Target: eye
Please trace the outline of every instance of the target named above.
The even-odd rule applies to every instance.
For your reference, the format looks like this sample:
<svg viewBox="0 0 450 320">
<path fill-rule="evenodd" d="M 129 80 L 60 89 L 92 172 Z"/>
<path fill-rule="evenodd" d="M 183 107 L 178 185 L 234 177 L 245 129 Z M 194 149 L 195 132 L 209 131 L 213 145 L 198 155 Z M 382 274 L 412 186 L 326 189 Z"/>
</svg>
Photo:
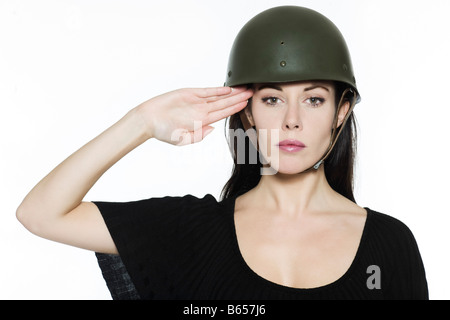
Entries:
<svg viewBox="0 0 450 320">
<path fill-rule="evenodd" d="M 312 97 L 305 100 L 306 102 L 307 103 L 313 107 L 318 107 L 325 102 L 325 99 L 316 97 Z"/>
<path fill-rule="evenodd" d="M 262 98 L 262 100 L 265 104 L 269 105 L 274 106 L 278 103 L 282 102 L 281 101 L 279 98 L 273 97 L 265 97 L 267 98 Z"/>
</svg>

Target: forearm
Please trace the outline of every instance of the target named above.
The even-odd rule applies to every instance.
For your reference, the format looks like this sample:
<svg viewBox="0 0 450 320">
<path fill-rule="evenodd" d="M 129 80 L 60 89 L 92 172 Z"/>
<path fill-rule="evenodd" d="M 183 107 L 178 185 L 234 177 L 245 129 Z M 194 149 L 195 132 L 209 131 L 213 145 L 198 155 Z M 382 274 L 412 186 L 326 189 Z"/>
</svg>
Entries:
<svg viewBox="0 0 450 320">
<path fill-rule="evenodd" d="M 74 153 L 54 169 L 35 186 L 25 198 L 17 210 L 16 215 L 20 222 L 32 232 L 45 238 L 93 250 L 99 249 L 103 252 L 116 252 L 115 246 L 97 207 L 91 203 L 82 203 L 83 198 L 101 176 L 112 166 L 129 152 L 150 138 L 177 145 L 181 145 L 201 141 L 211 130 L 211 124 L 242 110 L 253 93 L 245 88 L 235 89 L 224 87 L 215 88 L 180 89 L 158 96 L 144 102 L 129 112 L 121 119 L 101 134 Z M 190 139 L 183 139 L 182 143 L 173 139 L 173 132 L 181 132 Z M 200 121 L 203 125 L 201 130 L 195 130 L 194 125 L 195 121 Z"/>
<path fill-rule="evenodd" d="M 69 212 L 79 205 L 87 193 L 103 174 L 113 165 L 129 152 L 150 138 L 137 108 L 130 111 L 121 119 L 101 134 L 74 153 L 60 164 L 38 183 L 25 198 L 17 211 L 17 216 L 22 223 L 36 220 L 47 221 L 60 217 Z"/>
</svg>

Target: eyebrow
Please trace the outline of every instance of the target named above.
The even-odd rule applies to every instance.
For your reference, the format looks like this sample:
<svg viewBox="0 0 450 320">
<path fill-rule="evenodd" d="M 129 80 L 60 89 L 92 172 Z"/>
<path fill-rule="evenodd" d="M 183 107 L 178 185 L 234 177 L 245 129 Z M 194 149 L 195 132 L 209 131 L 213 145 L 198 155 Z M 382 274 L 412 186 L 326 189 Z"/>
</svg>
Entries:
<svg viewBox="0 0 450 320">
<path fill-rule="evenodd" d="M 266 84 L 268 85 L 263 85 L 256 90 L 258 91 L 269 88 L 270 89 L 274 89 L 279 91 L 283 91 L 283 89 L 279 86 L 278 86 L 271 84 Z M 304 92 L 314 90 L 312 89 L 321 88 L 329 92 L 330 90 L 326 87 L 322 85 L 317 84 L 313 84 L 313 85 L 304 89 Z"/>
<path fill-rule="evenodd" d="M 275 85 L 271 85 L 267 84 L 269 85 L 263 85 L 256 90 L 258 91 L 269 88 L 270 89 L 274 89 L 279 91 L 283 91 L 281 87 Z"/>
<path fill-rule="evenodd" d="M 313 85 L 304 89 L 304 91 L 308 91 L 318 88 L 322 88 L 329 92 L 329 89 L 327 87 L 320 85 L 319 85 L 315 84 L 317 85 Z"/>
</svg>

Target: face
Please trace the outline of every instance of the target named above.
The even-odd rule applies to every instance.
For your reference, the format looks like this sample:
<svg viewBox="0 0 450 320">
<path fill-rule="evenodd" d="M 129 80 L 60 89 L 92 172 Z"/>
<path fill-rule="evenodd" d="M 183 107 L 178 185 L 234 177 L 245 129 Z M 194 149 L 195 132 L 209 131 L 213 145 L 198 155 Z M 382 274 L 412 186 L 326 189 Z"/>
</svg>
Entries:
<svg viewBox="0 0 450 320">
<path fill-rule="evenodd" d="M 333 82 L 317 81 L 310 82 L 255 84 L 251 107 L 245 110 L 249 123 L 256 127 L 260 152 L 264 158 L 266 164 L 271 166 L 277 172 L 288 174 L 299 173 L 309 168 L 321 159 L 330 144 L 333 124 L 336 112 L 335 89 Z M 345 104 L 339 111 L 337 126 L 341 124 L 348 109 L 348 102 L 346 108 Z"/>
</svg>

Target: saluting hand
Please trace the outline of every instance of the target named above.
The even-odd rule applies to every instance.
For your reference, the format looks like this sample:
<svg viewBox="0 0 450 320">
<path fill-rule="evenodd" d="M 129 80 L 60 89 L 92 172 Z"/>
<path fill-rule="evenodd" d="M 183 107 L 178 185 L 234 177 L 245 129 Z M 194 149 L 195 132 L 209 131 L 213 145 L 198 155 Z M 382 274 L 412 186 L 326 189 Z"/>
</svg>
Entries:
<svg viewBox="0 0 450 320">
<path fill-rule="evenodd" d="M 148 100 L 137 107 L 147 128 L 147 132 L 150 137 L 175 145 L 185 145 L 200 141 L 214 129 L 211 124 L 234 114 L 242 110 L 247 104 L 253 93 L 252 89 L 241 87 L 232 88 L 228 87 L 216 87 L 212 88 L 196 88 L 180 89 L 166 93 Z"/>
</svg>

